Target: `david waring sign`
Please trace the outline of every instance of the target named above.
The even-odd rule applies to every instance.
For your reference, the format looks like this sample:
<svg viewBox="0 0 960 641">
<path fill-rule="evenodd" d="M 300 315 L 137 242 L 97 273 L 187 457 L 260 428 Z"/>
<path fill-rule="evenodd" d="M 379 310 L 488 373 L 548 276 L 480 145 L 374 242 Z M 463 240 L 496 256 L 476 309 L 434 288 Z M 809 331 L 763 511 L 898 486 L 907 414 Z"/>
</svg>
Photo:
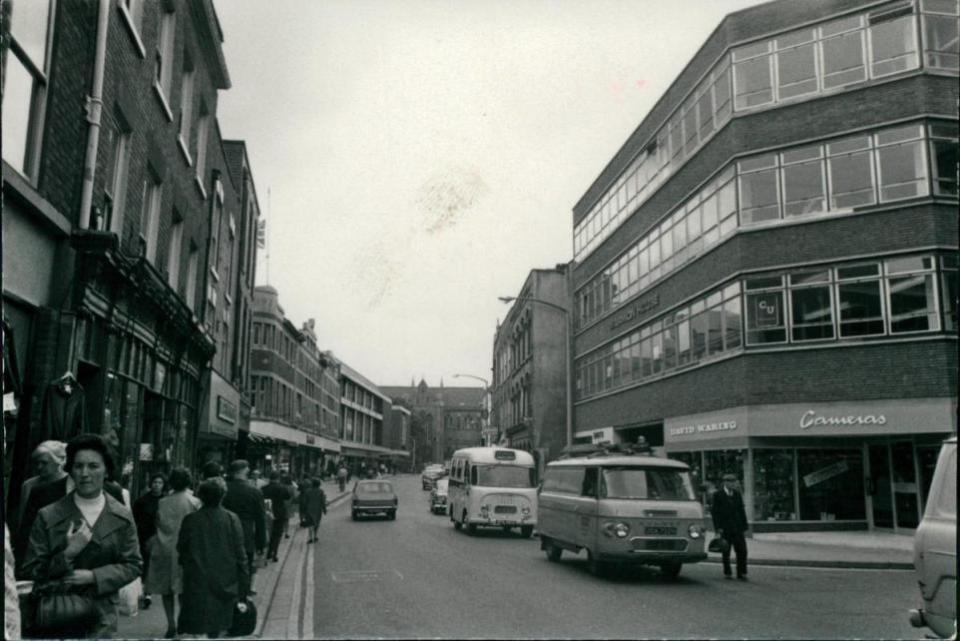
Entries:
<svg viewBox="0 0 960 641">
<path fill-rule="evenodd" d="M 737 429 L 737 422 L 733 420 L 729 421 L 724 421 L 674 427 L 670 428 L 669 432 L 671 436 L 683 436 L 702 433 L 707 433 L 720 431 L 733 430 Z"/>
<path fill-rule="evenodd" d="M 887 420 L 884 414 L 874 415 L 857 415 L 835 416 L 818 416 L 814 410 L 809 410 L 803 414 L 800 420 L 800 428 L 803 429 L 820 426 L 875 425 L 882 425 L 886 424 Z"/>
</svg>

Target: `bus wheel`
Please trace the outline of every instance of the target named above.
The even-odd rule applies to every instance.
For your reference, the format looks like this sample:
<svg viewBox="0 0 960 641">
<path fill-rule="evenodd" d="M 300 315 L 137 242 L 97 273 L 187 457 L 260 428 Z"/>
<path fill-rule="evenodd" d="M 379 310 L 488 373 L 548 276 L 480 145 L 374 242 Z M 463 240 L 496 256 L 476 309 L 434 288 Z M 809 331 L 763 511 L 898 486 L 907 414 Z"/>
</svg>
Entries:
<svg viewBox="0 0 960 641">
<path fill-rule="evenodd" d="M 525 525 L 520 527 L 521 536 L 524 538 L 531 538 L 534 528 L 532 525 Z"/>
<path fill-rule="evenodd" d="M 682 564 L 678 562 L 672 562 L 670 563 L 664 563 L 660 565 L 660 573 L 663 578 L 669 580 L 676 579 L 680 573 L 682 568 Z"/>
<path fill-rule="evenodd" d="M 547 541 L 545 544 L 545 552 L 548 560 L 552 562 L 556 562 L 560 561 L 563 549 L 561 548 L 551 541 Z"/>
</svg>

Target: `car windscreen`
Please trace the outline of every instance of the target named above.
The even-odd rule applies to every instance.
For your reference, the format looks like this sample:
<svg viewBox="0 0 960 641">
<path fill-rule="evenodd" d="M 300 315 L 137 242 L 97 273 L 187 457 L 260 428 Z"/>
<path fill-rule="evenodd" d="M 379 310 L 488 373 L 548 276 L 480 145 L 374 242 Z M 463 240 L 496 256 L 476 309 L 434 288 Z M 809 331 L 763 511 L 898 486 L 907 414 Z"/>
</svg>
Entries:
<svg viewBox="0 0 960 641">
<path fill-rule="evenodd" d="M 363 483 L 358 485 L 356 490 L 358 494 L 370 494 L 387 493 L 389 494 L 393 493 L 393 487 L 388 483 Z"/>
<path fill-rule="evenodd" d="M 536 484 L 536 468 L 507 465 L 479 465 L 476 485 L 484 487 L 525 488 L 533 488 Z"/>
<path fill-rule="evenodd" d="M 666 500 L 696 500 L 690 473 L 686 470 L 666 467 L 652 467 L 624 466 L 622 467 L 604 467 L 602 477 L 600 492 L 601 498 Z"/>
</svg>

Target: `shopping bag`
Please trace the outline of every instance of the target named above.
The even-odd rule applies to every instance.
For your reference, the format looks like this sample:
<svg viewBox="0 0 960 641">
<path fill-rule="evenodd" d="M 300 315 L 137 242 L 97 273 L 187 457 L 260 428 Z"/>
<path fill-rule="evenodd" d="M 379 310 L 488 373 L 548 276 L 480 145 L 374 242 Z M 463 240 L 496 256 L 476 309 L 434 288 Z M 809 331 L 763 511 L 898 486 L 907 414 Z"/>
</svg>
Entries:
<svg viewBox="0 0 960 641">
<path fill-rule="evenodd" d="M 121 588 L 118 593 L 119 599 L 118 605 L 120 614 L 132 617 L 138 615 L 139 604 L 139 600 L 142 595 L 142 582 L 139 576 L 132 581 Z"/>
<path fill-rule="evenodd" d="M 716 537 L 712 539 L 708 545 L 708 551 L 714 553 L 726 553 L 730 548 L 730 544 L 724 538 L 720 537 Z"/>
<path fill-rule="evenodd" d="M 256 626 L 257 616 L 257 612 L 254 602 L 248 598 L 239 600 L 234 608 L 233 619 L 232 624 L 228 632 L 229 636 L 234 637 L 247 636 L 253 634 Z"/>
</svg>

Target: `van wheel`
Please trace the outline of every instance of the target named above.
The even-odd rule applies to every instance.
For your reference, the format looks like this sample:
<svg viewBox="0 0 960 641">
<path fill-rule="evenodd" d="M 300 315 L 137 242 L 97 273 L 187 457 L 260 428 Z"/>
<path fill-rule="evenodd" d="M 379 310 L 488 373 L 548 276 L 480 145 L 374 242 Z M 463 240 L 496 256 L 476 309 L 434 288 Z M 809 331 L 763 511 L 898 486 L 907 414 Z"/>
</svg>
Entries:
<svg viewBox="0 0 960 641">
<path fill-rule="evenodd" d="M 682 570 L 682 564 L 678 562 L 673 562 L 669 563 L 664 563 L 660 565 L 660 573 L 662 578 L 669 580 L 676 579 Z"/>
<path fill-rule="evenodd" d="M 477 532 L 477 527 L 475 523 L 468 523 L 466 527 L 467 534 L 472 536 L 476 534 Z"/>
<path fill-rule="evenodd" d="M 561 558 L 563 549 L 558 546 L 551 541 L 545 542 L 545 552 L 548 560 L 552 562 L 559 562 Z"/>
<path fill-rule="evenodd" d="M 521 526 L 520 530 L 522 538 L 531 538 L 534 528 L 532 525 L 524 525 L 526 526 Z"/>
</svg>

